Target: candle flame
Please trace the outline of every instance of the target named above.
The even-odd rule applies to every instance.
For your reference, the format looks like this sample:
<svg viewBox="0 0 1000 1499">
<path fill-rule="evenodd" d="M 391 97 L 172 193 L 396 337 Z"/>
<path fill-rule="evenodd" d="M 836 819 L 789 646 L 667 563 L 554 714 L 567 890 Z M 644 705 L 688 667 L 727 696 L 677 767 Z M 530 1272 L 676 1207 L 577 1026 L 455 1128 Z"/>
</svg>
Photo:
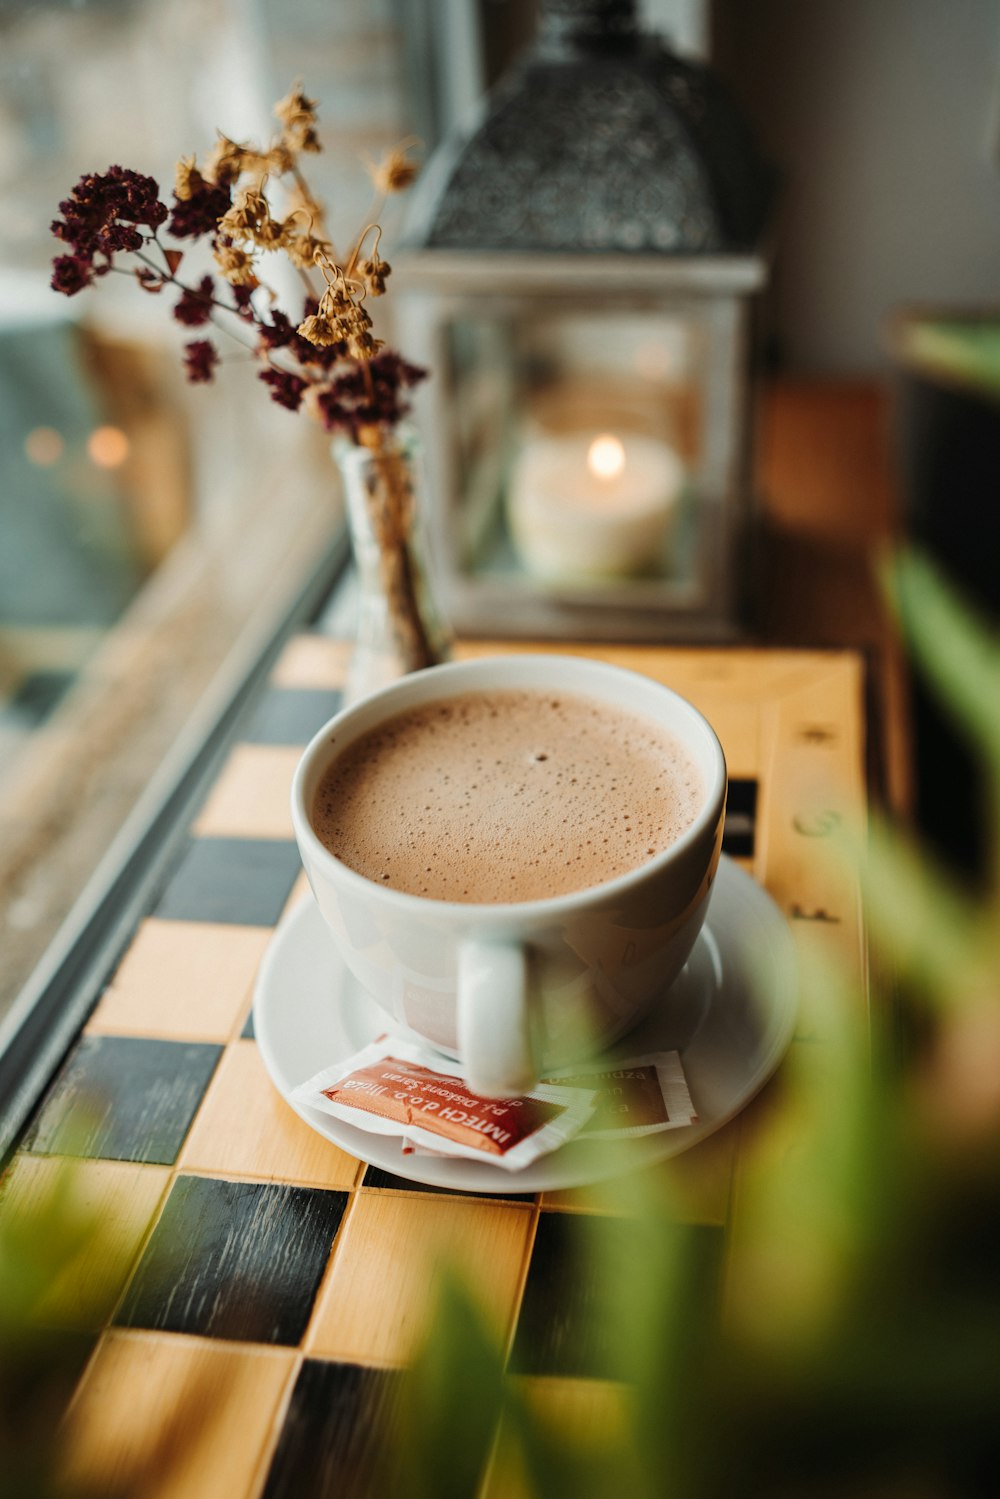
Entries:
<svg viewBox="0 0 1000 1499">
<path fill-rule="evenodd" d="M 613 479 L 623 471 L 626 462 L 624 446 L 618 438 L 611 434 L 601 434 L 593 439 L 588 449 L 587 462 L 591 473 L 603 479 Z"/>
</svg>

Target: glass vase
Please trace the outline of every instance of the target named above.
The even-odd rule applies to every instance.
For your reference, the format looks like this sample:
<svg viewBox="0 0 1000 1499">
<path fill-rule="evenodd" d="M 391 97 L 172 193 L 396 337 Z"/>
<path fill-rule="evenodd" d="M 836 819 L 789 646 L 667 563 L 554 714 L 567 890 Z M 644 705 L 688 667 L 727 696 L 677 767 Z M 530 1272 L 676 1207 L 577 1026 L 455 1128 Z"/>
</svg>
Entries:
<svg viewBox="0 0 1000 1499">
<path fill-rule="evenodd" d="M 429 570 L 422 501 L 418 442 L 413 432 L 403 431 L 381 436 L 369 445 L 338 438 L 332 449 L 343 479 L 350 536 L 357 577 L 358 603 L 356 634 L 345 687 L 345 703 L 351 703 L 404 674 L 437 664 L 449 658 L 451 639 L 434 597 Z"/>
</svg>

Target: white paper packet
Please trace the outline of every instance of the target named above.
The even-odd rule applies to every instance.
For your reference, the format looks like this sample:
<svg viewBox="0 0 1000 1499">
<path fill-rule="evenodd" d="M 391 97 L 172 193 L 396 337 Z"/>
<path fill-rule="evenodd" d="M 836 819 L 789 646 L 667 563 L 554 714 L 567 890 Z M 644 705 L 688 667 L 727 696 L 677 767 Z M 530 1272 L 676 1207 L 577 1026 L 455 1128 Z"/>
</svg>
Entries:
<svg viewBox="0 0 1000 1499">
<path fill-rule="evenodd" d="M 689 1125 L 698 1121 L 687 1084 L 680 1055 L 676 1050 L 653 1053 L 601 1065 L 585 1064 L 561 1070 L 545 1079 L 545 1083 L 596 1091 L 594 1112 L 580 1133 L 581 1138 L 612 1140 L 640 1136 Z"/>
<path fill-rule="evenodd" d="M 577 1136 L 594 1110 L 595 1092 L 577 1085 L 540 1084 L 523 1098 L 483 1099 L 469 1091 L 457 1070 L 450 1070 L 446 1062 L 409 1042 L 385 1036 L 293 1089 L 289 1100 L 322 1111 L 369 1132 L 404 1138 L 422 1151 L 488 1162 L 513 1173 Z"/>
</svg>

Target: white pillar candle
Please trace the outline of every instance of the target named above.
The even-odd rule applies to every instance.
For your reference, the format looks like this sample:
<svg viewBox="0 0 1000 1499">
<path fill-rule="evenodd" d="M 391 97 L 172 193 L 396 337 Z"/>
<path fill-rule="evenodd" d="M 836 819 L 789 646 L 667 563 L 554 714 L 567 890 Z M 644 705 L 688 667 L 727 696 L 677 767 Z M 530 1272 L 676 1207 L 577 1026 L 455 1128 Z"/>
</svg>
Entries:
<svg viewBox="0 0 1000 1499">
<path fill-rule="evenodd" d="M 564 435 L 534 436 L 526 441 L 514 467 L 508 499 L 508 518 L 515 545 L 524 565 L 531 571 L 554 580 L 627 576 L 647 570 L 661 558 L 675 515 L 684 475 L 678 455 L 663 441 L 631 434 L 625 435 L 572 433 Z"/>
</svg>

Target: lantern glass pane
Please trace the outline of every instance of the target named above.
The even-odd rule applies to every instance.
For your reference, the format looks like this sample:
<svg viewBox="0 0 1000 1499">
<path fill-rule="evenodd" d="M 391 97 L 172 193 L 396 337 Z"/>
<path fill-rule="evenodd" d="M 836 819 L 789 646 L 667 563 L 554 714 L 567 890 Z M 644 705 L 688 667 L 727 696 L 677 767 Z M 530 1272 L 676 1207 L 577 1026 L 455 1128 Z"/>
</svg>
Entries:
<svg viewBox="0 0 1000 1499">
<path fill-rule="evenodd" d="M 457 557 L 465 574 L 568 587 L 631 580 L 683 580 L 697 565 L 698 492 L 706 461 L 710 330 L 698 311 L 654 306 L 595 311 L 580 306 L 552 311 L 536 303 L 513 314 L 454 317 L 447 328 L 459 532 Z"/>
</svg>

